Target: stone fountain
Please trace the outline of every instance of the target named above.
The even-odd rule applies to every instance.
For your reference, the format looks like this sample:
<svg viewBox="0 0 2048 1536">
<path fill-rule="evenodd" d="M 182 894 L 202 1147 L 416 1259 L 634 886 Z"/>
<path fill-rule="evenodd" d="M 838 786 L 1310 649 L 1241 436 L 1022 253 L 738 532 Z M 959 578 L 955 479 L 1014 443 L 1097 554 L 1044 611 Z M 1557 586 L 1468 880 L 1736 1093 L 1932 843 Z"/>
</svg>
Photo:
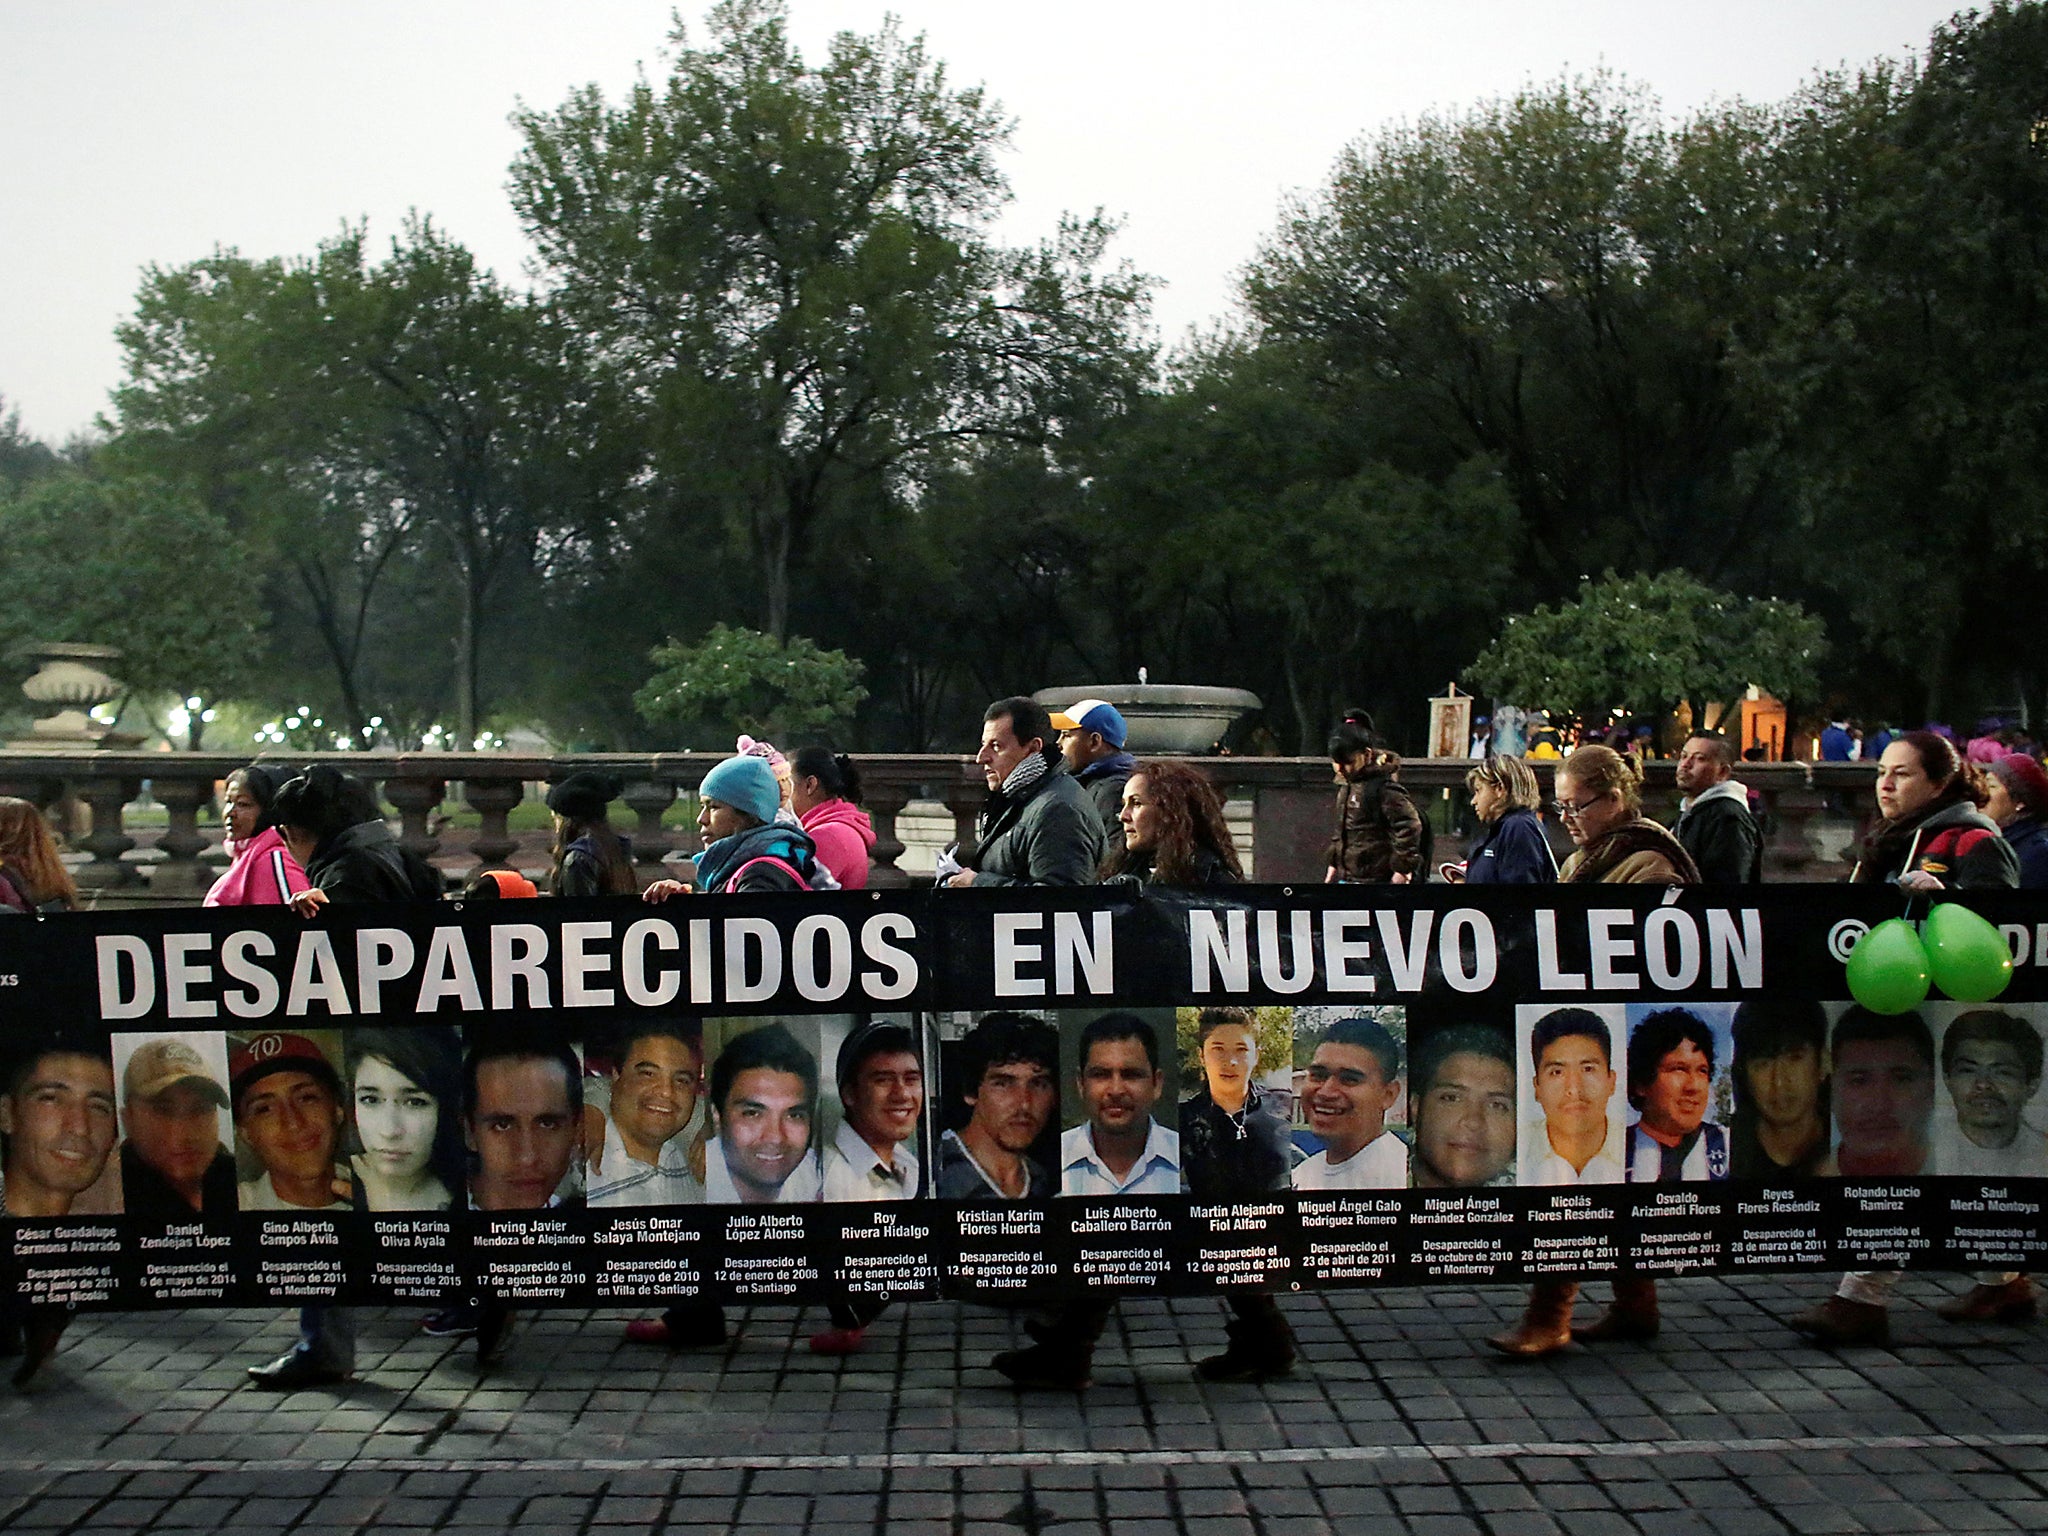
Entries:
<svg viewBox="0 0 2048 1536">
<path fill-rule="evenodd" d="M 1263 707 L 1260 698 L 1247 690 L 1196 685 L 1108 684 L 1051 687 L 1036 692 L 1032 698 L 1054 712 L 1082 699 L 1099 699 L 1116 706 L 1129 727 L 1128 749 L 1137 755 L 1202 756 L 1216 753 L 1225 734 L 1239 719 Z"/>
</svg>

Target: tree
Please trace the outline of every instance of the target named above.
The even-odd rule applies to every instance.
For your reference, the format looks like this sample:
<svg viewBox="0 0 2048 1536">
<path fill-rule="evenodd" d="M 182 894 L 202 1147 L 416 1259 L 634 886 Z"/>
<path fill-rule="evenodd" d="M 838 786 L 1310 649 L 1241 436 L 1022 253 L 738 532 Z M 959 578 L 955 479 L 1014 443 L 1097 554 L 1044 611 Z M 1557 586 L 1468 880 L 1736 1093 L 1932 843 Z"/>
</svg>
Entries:
<svg viewBox="0 0 2048 1536">
<path fill-rule="evenodd" d="M 0 396 L 0 494 L 4 494 L 57 471 L 63 463 L 58 454 L 45 443 L 28 435 L 21 429 L 19 410 L 8 405 L 4 396 Z"/>
<path fill-rule="evenodd" d="M 652 651 L 655 673 L 634 697 L 636 705 L 647 719 L 689 722 L 792 743 L 796 737 L 825 734 L 850 719 L 868 692 L 859 684 L 865 669 L 860 661 L 839 651 L 822 650 L 803 636 L 785 642 L 753 629 L 730 629 L 720 622 L 694 647 L 673 639 Z"/>
<path fill-rule="evenodd" d="M 120 646 L 122 680 L 138 692 L 220 697 L 242 686 L 261 647 L 264 615 L 252 589 L 221 580 L 219 559 L 227 538 L 222 520 L 160 482 L 104 479 L 69 471 L 40 481 L 0 506 L 0 544 L 9 554 L 0 565 L 0 652 L 26 641 L 67 641 Z M 199 746 L 200 727 L 194 722 L 190 745 Z"/>
<path fill-rule="evenodd" d="M 1465 670 L 1469 687 L 1530 708 L 1601 718 L 1617 704 L 1640 716 L 1659 719 L 1685 701 L 1696 723 L 1714 717 L 1709 705 L 1719 705 L 1724 717 L 1752 684 L 1785 699 L 1814 696 L 1825 641 L 1823 625 L 1794 602 L 1743 599 L 1708 587 L 1684 571 L 1672 570 L 1655 576 L 1617 577 L 1612 571 L 1582 584 L 1577 601 L 1509 618 L 1501 634 Z"/>
<path fill-rule="evenodd" d="M 1143 312 L 1144 284 L 1128 271 L 1098 272 L 1110 231 L 1100 218 L 1070 221 L 1035 251 L 998 247 L 987 229 L 1008 191 L 994 161 L 1008 127 L 978 89 L 955 90 L 919 41 L 903 42 L 891 21 L 874 37 L 840 34 L 823 66 L 809 67 L 790 46 L 779 0 L 727 0 L 710 11 L 711 48 L 694 48 L 678 26 L 670 75 L 661 87 L 643 81 L 616 107 L 587 87 L 554 111 L 517 114 L 525 145 L 513 168 L 513 198 L 561 304 L 635 393 L 655 460 L 668 480 L 715 496 L 751 554 L 765 630 L 786 637 L 794 601 L 792 575 L 829 510 L 875 485 L 906 495 L 929 467 L 976 437 L 1048 441 L 1073 409 L 1127 392 L 1147 362 L 1132 333 Z"/>
</svg>

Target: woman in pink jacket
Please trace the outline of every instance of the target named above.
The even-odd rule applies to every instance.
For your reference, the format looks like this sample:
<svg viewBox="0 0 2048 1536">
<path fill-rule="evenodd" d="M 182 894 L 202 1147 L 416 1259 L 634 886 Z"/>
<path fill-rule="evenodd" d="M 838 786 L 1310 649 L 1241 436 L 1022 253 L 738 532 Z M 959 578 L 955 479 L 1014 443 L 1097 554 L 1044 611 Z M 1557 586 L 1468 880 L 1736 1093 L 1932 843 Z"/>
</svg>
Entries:
<svg viewBox="0 0 2048 1536">
<path fill-rule="evenodd" d="M 849 758 L 817 745 L 799 749 L 792 758 L 791 807 L 815 846 L 817 857 L 844 889 L 861 889 L 867 885 L 870 851 L 877 839 L 869 815 L 857 807 L 861 786 L 859 774 Z"/>
<path fill-rule="evenodd" d="M 232 863 L 203 899 L 205 906 L 283 904 L 310 888 L 310 881 L 271 820 L 271 806 L 281 781 L 274 772 L 258 764 L 230 773 L 223 787 L 221 813 Z"/>
</svg>

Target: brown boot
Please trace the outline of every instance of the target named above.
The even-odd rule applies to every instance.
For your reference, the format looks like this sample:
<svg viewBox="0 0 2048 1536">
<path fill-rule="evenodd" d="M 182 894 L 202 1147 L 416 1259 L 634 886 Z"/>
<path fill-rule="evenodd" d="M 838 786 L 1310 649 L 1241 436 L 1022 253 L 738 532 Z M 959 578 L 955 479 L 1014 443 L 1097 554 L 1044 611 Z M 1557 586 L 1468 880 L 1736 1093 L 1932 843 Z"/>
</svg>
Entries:
<svg viewBox="0 0 2048 1536">
<path fill-rule="evenodd" d="M 1660 1327 L 1656 1281 L 1648 1278 L 1629 1276 L 1615 1278 L 1613 1302 L 1592 1325 L 1574 1331 L 1576 1337 L 1584 1343 L 1639 1342 L 1656 1338 Z"/>
<path fill-rule="evenodd" d="M 1951 1322 L 1989 1322 L 2013 1324 L 2031 1321 L 2038 1312 L 2037 1296 L 2030 1276 L 2020 1275 L 2011 1280 L 1997 1284 L 1977 1284 L 1968 1292 L 1938 1304 L 1935 1310 L 1940 1317 Z"/>
<path fill-rule="evenodd" d="M 1524 1315 L 1515 1328 L 1488 1338 L 1485 1342 L 1494 1350 L 1514 1358 L 1531 1359 L 1552 1355 L 1568 1347 L 1572 1340 L 1571 1313 L 1579 1289 L 1575 1281 L 1539 1280 L 1532 1285 Z"/>
<path fill-rule="evenodd" d="M 1869 1346 L 1883 1347 L 1889 1344 L 1888 1309 L 1882 1306 L 1831 1296 L 1821 1304 L 1790 1320 L 1793 1330 L 1817 1344 L 1829 1348 Z"/>
</svg>

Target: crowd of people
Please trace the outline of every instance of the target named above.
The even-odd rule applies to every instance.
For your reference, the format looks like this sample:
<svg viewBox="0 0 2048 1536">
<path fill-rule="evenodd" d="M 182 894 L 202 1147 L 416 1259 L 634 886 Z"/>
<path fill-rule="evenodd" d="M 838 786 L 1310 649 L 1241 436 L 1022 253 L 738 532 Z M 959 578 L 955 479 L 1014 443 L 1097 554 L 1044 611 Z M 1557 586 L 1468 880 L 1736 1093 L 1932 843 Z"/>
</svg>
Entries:
<svg viewBox="0 0 2048 1536">
<path fill-rule="evenodd" d="M 549 1201 L 562 1172 L 530 1148 L 581 1147 L 592 1201 L 634 1205 L 791 1198 L 794 1180 L 826 1198 L 915 1198 L 926 1173 L 904 1149 L 924 1109 L 926 1063 L 910 1029 L 876 1020 L 837 1046 L 842 1123 L 828 1146 L 810 1144 L 818 1059 L 778 1026 L 752 1030 L 708 1062 L 702 1032 L 664 1023 L 605 1043 L 593 1103 L 576 1057 L 509 1051 L 482 1062 L 445 1028 L 351 1030 L 340 1066 L 302 1035 L 274 1032 L 242 1042 L 220 1076 L 175 1039 L 130 1054 L 118 1094 L 106 1054 L 63 1040 L 11 1054 L 0 1090 L 9 1214 L 40 1215 L 38 1190 L 68 1211 L 83 1194 L 14 1155 L 31 1102 L 63 1103 L 67 1138 L 107 1163 L 119 1103 L 122 1183 L 130 1213 L 210 1210 L 531 1208 Z M 1132 1194 L 1167 1187 L 1222 1202 L 1284 1187 L 1484 1186 L 1517 1160 L 1508 1048 L 1457 1029 L 1417 1054 L 1407 1092 L 1412 1146 L 1382 1133 L 1405 1076 L 1401 1047 L 1376 1026 L 1354 1019 L 1315 1045 L 1302 1107 L 1323 1148 L 1304 1160 L 1256 1074 L 1257 1036 L 1243 1009 L 1204 1009 L 1196 1042 L 1204 1080 L 1169 1129 L 1150 1113 L 1165 1080 L 1157 1032 L 1136 1016 L 1109 1014 L 1089 1027 L 1075 1075 L 1089 1118 L 1063 1135 L 1056 1168 L 1030 1156 L 1058 1090 L 1048 1026 L 1024 1016 L 988 1015 L 974 1033 L 973 1114 L 943 1137 L 929 1177 L 951 1198 L 1034 1199 L 1053 1188 Z M 1525 755 L 1486 754 L 1466 776 L 1477 831 L 1458 862 L 1432 863 L 1434 831 L 1367 716 L 1339 721 L 1327 743 L 1336 787 L 1325 879 L 1337 883 L 1740 885 L 1761 880 L 1764 837 L 1727 738 L 1696 731 L 1677 753 L 1680 813 L 1669 829 L 1643 814 L 1641 759 L 1629 744 L 1585 743 L 1556 758 L 1550 801 Z M 1016 696 L 987 708 L 977 758 L 988 791 L 971 852 L 947 849 L 935 875 L 942 888 L 1124 884 L 1202 889 L 1245 879 L 1218 789 L 1192 764 L 1134 759 L 1124 718 L 1109 702 L 1085 699 L 1058 713 Z M 643 884 L 609 813 L 624 785 L 610 773 L 579 770 L 548 789 L 553 839 L 541 880 L 500 868 L 470 879 L 464 898 L 677 901 L 701 893 L 791 894 L 863 888 L 876 837 L 851 760 L 817 745 L 790 754 L 746 738 L 698 786 L 700 850 L 690 870 Z M 1879 749 L 1874 812 L 1851 879 L 1914 892 L 2048 884 L 2048 773 L 2023 744 L 1906 731 Z M 441 900 L 442 878 L 392 833 L 369 786 L 324 763 L 290 775 L 256 764 L 229 775 L 220 795 L 229 866 L 204 897 L 207 905 L 286 905 L 311 922 L 328 906 Z M 1520 1150 L 1524 1170 L 1555 1167 L 1554 1183 L 1655 1176 L 1690 1165 L 1818 1169 L 1855 1148 L 1831 1148 L 1825 1107 L 1774 1117 L 1781 1077 L 1865 1044 L 1817 1018 L 1752 1042 L 1732 1129 L 1650 1109 L 1649 1083 L 1626 1147 L 1609 1147 L 1605 1119 L 1571 1129 L 1587 1095 L 1561 1087 L 1541 1145 Z M 1507 1356 L 1536 1359 L 1580 1342 L 1649 1338 L 1660 1327 L 1654 1281 L 1622 1279 L 1599 1320 L 1574 1329 L 1575 1283 L 1538 1281 L 1519 1324 L 1487 1342 Z M 25 801 L 0 799 L 0 911 L 31 915 L 75 908 L 79 897 L 43 815 Z M 1085 1297 L 1029 1319 L 1033 1343 L 990 1362 L 1019 1387 L 1083 1388 L 1114 1302 Z M 1210 1380 L 1263 1381 L 1293 1368 L 1297 1342 L 1270 1294 L 1229 1289 L 1228 1346 L 1196 1367 Z M 306 1306 L 292 1350 L 248 1372 L 259 1388 L 297 1388 L 344 1380 L 355 1367 L 350 1309 Z M 1827 1345 L 1882 1342 L 1895 1273 L 1858 1273 L 1794 1326 Z M 1529 1044 L 1535 1074 L 1614 1088 L 1613 1045 L 1600 1021 L 1563 1021 Z M 626 1330 L 633 1341 L 679 1349 L 724 1343 L 729 1322 L 717 1302 L 683 1297 Z M 60 1343 L 66 1312 L 12 1302 L 0 1309 L 0 1347 L 19 1353 L 24 1383 Z M 513 1315 L 489 1302 L 438 1310 L 421 1327 L 435 1337 L 473 1337 L 485 1363 L 505 1349 Z M 2035 1310 L 2027 1276 L 1994 1272 L 1949 1312 L 1963 1318 L 2016 1321 Z M 811 1344 L 823 1354 L 858 1350 L 880 1304 L 846 1294 Z M 1715 1043 L 1681 1031 L 1651 1056 L 1704 1079 Z M 519 1116 L 528 1165 L 493 1153 L 491 1126 Z M 219 1140 L 222 1113 L 265 1170 L 249 1182 Z M 1933 1071 L 1934 1045 L 1924 1026 L 1898 1046 Z M 1361 1168 L 1399 1154 L 1402 1176 L 1358 1182 Z M 1961 1048 L 1966 1072 L 1999 1041 Z M 1910 1175 L 1925 1165 L 1893 1157 L 1881 1167 Z"/>
</svg>

